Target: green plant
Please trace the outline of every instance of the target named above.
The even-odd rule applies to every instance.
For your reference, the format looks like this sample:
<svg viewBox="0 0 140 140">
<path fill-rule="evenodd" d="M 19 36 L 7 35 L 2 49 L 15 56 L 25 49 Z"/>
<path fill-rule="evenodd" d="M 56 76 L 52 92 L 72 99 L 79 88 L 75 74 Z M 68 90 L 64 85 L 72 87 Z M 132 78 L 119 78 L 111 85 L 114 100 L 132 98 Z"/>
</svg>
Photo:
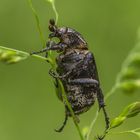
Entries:
<svg viewBox="0 0 140 140">
<path fill-rule="evenodd" d="M 134 48 L 132 50 L 124 62 L 120 71 L 117 77 L 114 85 L 108 93 L 106 94 L 105 99 L 106 100 L 118 90 L 122 90 L 124 92 L 131 93 L 133 92 L 140 87 L 140 80 L 138 76 L 138 73 L 140 65 L 140 37 L 138 41 L 138 42 Z M 48 57 L 43 57 L 38 55 L 34 55 L 30 56 L 30 54 L 29 53 L 13 49 L 0 46 L 0 61 L 1 61 L 7 64 L 12 64 L 17 63 L 30 57 L 33 57 L 37 58 L 41 60 L 46 61 L 51 65 L 52 69 L 55 69 L 55 62 L 52 55 L 50 50 Z M 129 118 L 134 117 L 140 112 L 140 102 L 135 102 L 125 107 L 125 108 L 119 116 L 111 120 L 110 128 L 104 132 L 103 137 L 104 137 L 111 134 L 118 134 L 129 133 L 137 135 L 140 139 L 140 131 L 139 133 L 140 128 L 135 129 L 117 133 L 111 133 L 111 130 L 117 127 L 118 127 L 125 121 Z M 61 90 L 62 92 L 63 98 L 67 104 L 68 107 L 72 115 L 73 121 L 78 131 L 81 140 L 88 140 L 90 139 L 91 131 L 93 128 L 97 119 L 99 114 L 98 109 L 97 111 L 94 118 L 89 127 L 87 127 L 83 128 L 83 133 L 80 129 L 79 126 L 76 121 L 75 117 L 76 118 L 71 107 L 71 106 L 68 101 L 62 84 L 60 80 L 58 79 L 61 86 Z M 45 39 L 42 32 L 40 25 L 40 22 L 36 11 L 33 6 L 32 1 L 33 0 L 29 0 L 29 3 L 34 15 L 36 20 L 37 26 L 39 32 L 43 47 L 45 47 Z M 51 3 L 54 13 L 55 11 L 56 19 L 56 23 L 58 20 L 58 14 L 55 7 L 55 0 L 46 0 L 46 1 Z M 139 37 L 140 35 L 140 31 L 138 33 Z"/>
</svg>

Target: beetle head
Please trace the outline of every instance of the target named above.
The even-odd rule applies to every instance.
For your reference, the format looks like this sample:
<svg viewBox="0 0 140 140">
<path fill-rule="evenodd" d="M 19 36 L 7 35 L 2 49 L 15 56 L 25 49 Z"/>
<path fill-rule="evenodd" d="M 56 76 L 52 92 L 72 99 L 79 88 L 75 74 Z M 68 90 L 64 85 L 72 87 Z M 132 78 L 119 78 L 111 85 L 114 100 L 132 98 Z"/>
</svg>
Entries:
<svg viewBox="0 0 140 140">
<path fill-rule="evenodd" d="M 66 27 L 58 28 L 55 24 L 55 23 L 54 19 L 50 19 L 49 24 L 49 29 L 52 33 L 49 35 L 49 38 L 57 37 L 62 40 L 63 35 L 67 32 L 67 28 Z"/>
<path fill-rule="evenodd" d="M 58 28 L 55 24 L 55 22 L 52 18 L 49 22 L 49 29 L 52 33 L 49 34 L 49 38 L 52 39 L 50 38 L 56 37 L 60 39 L 60 42 L 62 42 L 68 46 L 72 48 L 73 46 L 73 48 L 82 49 L 87 49 L 87 44 L 83 38 L 82 38 L 81 34 L 74 30 L 74 29 L 66 27 L 62 27 Z"/>
</svg>

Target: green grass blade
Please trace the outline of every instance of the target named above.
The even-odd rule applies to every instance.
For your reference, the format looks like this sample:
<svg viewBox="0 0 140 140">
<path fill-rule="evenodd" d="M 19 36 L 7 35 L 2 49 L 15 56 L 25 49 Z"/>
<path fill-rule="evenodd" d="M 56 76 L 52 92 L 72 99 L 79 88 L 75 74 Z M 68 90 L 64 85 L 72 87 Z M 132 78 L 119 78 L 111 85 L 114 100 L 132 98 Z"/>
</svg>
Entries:
<svg viewBox="0 0 140 140">
<path fill-rule="evenodd" d="M 53 11 L 54 11 L 56 19 L 55 20 L 55 21 L 57 25 L 59 15 L 58 14 L 58 13 L 55 6 L 55 0 L 46 0 L 46 1 L 51 3 Z"/>
<path fill-rule="evenodd" d="M 34 7 L 33 8 L 32 0 L 28 0 L 30 7 L 33 13 L 36 20 L 37 26 L 40 36 L 43 46 L 44 49 L 46 46 L 46 44 L 43 33 L 41 29 L 39 18 L 36 11 Z"/>
</svg>

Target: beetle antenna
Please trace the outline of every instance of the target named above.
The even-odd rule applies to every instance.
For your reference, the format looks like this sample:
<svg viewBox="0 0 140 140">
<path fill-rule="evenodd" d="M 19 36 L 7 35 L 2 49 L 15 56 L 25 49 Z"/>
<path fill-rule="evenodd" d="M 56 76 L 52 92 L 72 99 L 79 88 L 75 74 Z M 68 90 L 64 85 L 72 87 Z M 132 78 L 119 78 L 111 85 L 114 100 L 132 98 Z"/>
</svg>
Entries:
<svg viewBox="0 0 140 140">
<path fill-rule="evenodd" d="M 49 23 L 53 26 L 55 25 L 55 20 L 54 19 L 50 19 Z"/>
<path fill-rule="evenodd" d="M 55 32 L 57 30 L 57 26 L 55 24 L 55 20 L 54 19 L 50 19 L 49 22 L 49 29 L 51 32 Z"/>
<path fill-rule="evenodd" d="M 62 126 L 58 129 L 55 129 L 56 132 L 62 132 L 62 131 L 64 128 L 66 124 L 68 119 L 68 115 L 66 113 L 65 115 L 65 119 Z"/>
</svg>

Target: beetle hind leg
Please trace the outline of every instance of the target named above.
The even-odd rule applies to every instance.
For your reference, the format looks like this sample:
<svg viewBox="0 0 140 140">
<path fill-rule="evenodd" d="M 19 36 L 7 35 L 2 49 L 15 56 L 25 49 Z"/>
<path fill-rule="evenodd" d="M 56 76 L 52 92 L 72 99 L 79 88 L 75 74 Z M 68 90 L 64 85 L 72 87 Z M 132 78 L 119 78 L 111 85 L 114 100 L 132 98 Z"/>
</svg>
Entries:
<svg viewBox="0 0 140 140">
<path fill-rule="evenodd" d="M 98 101 L 99 105 L 99 112 L 102 108 L 104 114 L 106 125 L 106 131 L 109 127 L 109 123 L 110 124 L 109 118 L 105 108 L 104 97 L 100 88 L 99 91 L 97 94 Z"/>
<path fill-rule="evenodd" d="M 58 129 L 55 129 L 56 132 L 62 132 L 62 131 L 66 125 L 66 124 L 68 120 L 68 116 L 69 115 L 65 114 L 65 119 L 62 126 Z"/>
<path fill-rule="evenodd" d="M 109 123 L 110 124 L 109 118 L 106 111 L 105 106 L 103 107 L 102 108 L 105 118 L 106 126 L 106 131 L 109 127 Z"/>
</svg>

